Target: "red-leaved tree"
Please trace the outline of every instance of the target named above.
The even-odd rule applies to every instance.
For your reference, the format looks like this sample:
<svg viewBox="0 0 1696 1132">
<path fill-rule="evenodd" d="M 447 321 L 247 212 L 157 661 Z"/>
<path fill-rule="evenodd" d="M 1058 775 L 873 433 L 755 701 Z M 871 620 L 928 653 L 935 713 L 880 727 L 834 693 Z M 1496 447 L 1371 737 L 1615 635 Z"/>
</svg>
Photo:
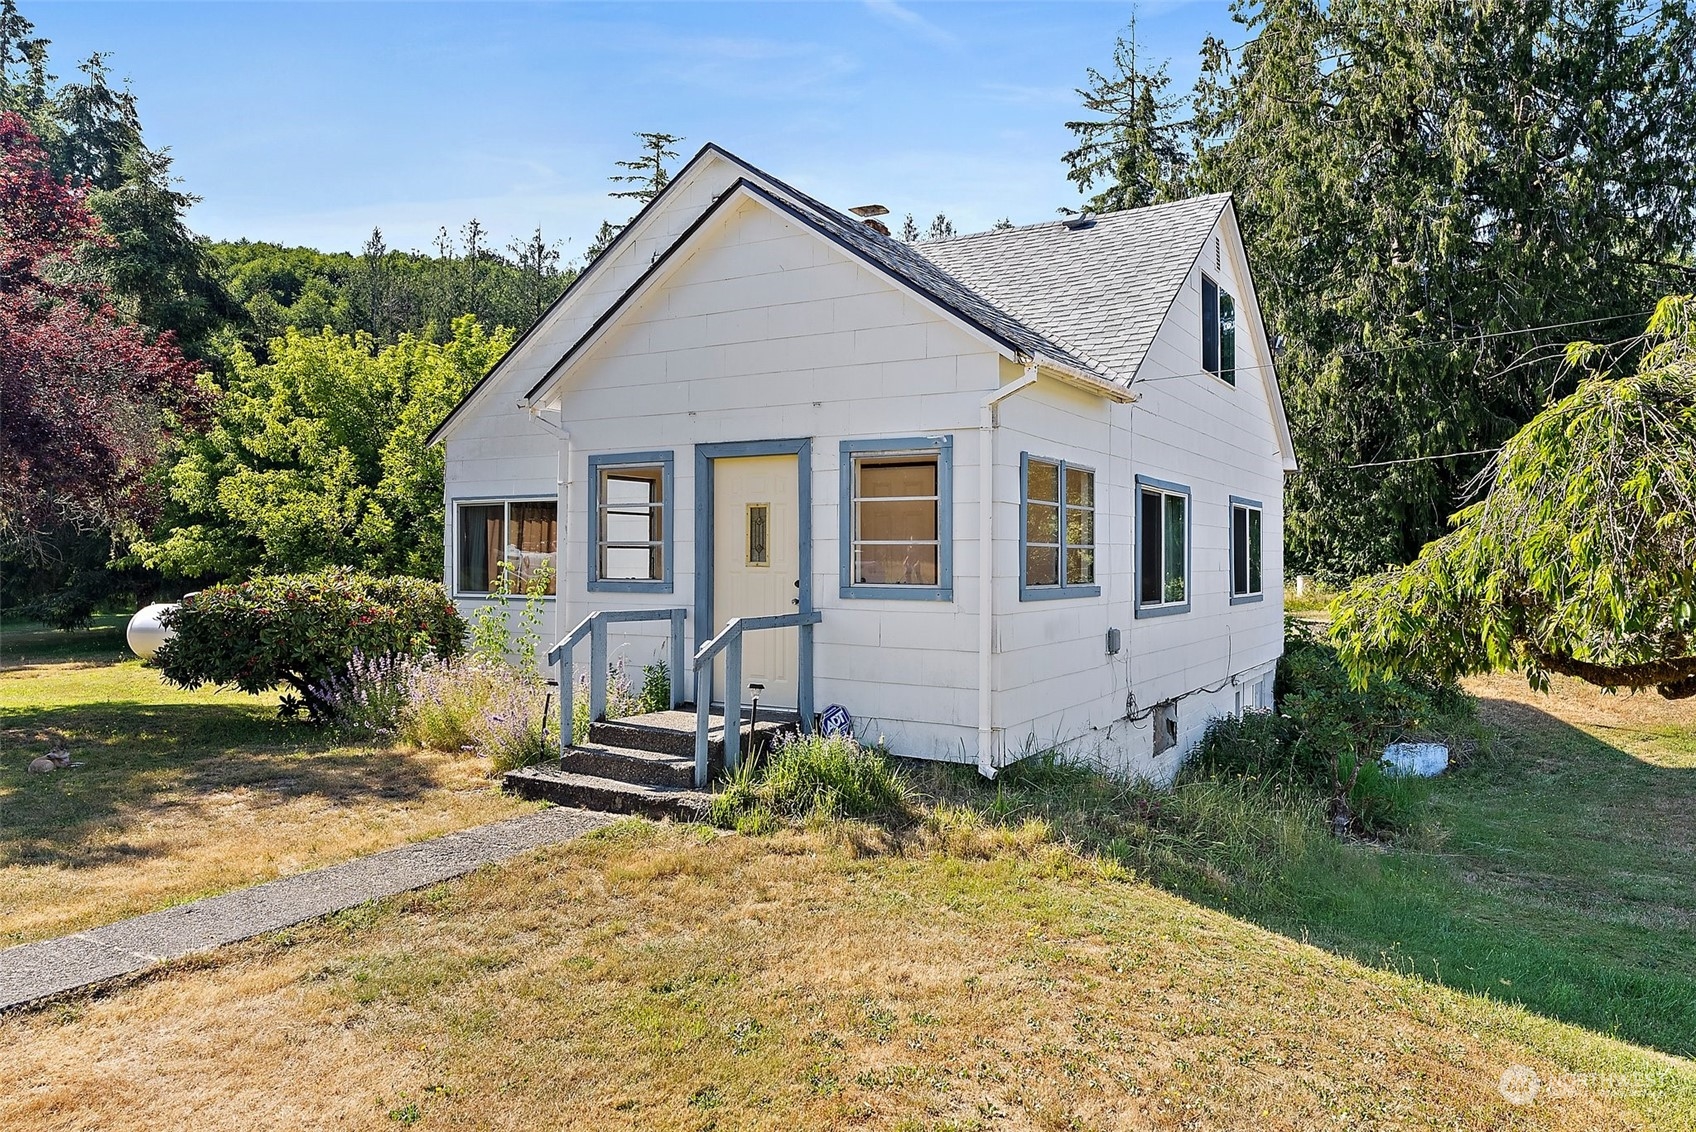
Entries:
<svg viewBox="0 0 1696 1132">
<path fill-rule="evenodd" d="M 77 189 L 53 177 L 46 152 L 21 115 L 0 112 L 0 549 L 22 549 L 27 558 L 41 555 L 48 531 L 66 526 L 124 534 L 140 529 L 154 510 L 147 476 L 160 457 L 163 431 L 200 414 L 208 395 L 169 334 L 153 337 L 114 310 L 108 290 L 81 262 L 85 252 L 106 242 Z"/>
</svg>

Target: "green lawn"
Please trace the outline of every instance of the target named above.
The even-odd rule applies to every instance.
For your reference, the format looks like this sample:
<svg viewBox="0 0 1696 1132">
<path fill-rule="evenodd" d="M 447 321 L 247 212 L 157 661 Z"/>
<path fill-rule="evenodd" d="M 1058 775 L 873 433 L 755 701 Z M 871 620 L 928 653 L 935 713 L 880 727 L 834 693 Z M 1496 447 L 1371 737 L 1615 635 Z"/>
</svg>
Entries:
<svg viewBox="0 0 1696 1132">
<path fill-rule="evenodd" d="M 1383 964 L 1682 1056 L 1696 1056 L 1696 774 L 1696 713 L 1649 696 L 1607 698 L 1574 683 L 1561 683 L 1554 698 L 1531 693 L 1517 677 L 1476 681 L 1483 717 L 1501 736 L 1490 754 L 1432 786 L 1427 833 L 1388 850 L 1358 848 L 1317 854 L 1292 869 L 1293 907 L 1260 913 L 1261 922 L 1365 962 Z"/>
<path fill-rule="evenodd" d="M 278 719 L 276 696 L 173 688 L 127 653 L 122 640 L 123 618 L 104 618 L 91 630 L 68 633 L 28 626 L 0 626 L 0 946 L 60 934 L 522 812 L 527 806 L 497 793 L 481 757 L 346 743 L 310 726 Z M 29 761 L 63 743 L 80 765 L 50 774 L 28 774 Z"/>
</svg>

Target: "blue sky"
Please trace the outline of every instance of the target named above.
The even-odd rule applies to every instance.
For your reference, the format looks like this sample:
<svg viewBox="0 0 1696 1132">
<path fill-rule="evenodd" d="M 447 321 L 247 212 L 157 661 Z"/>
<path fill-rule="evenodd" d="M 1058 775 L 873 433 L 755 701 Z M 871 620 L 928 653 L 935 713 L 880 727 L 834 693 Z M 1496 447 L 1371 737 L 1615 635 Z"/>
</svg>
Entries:
<svg viewBox="0 0 1696 1132">
<path fill-rule="evenodd" d="M 635 155 L 634 130 L 663 130 L 686 136 L 685 155 L 710 139 L 838 207 L 875 201 L 925 220 L 941 209 L 963 230 L 982 229 L 1004 214 L 1021 223 L 1045 219 L 1079 199 L 1060 163 L 1087 66 L 1107 66 L 1115 36 L 1132 14 L 1129 3 L 681 3 L 640 4 L 444 3 L 50 3 L 22 0 L 23 12 L 49 40 L 57 74 L 73 74 L 75 61 L 98 49 L 138 95 L 149 143 L 170 148 L 185 189 L 204 198 L 189 216 L 194 229 L 215 238 L 247 237 L 352 251 L 377 224 L 396 248 L 426 248 L 438 227 L 477 217 L 501 243 L 539 225 L 575 257 L 603 219 L 624 220 L 631 206 L 606 197 L 613 161 Z M 1175 86 L 1189 87 L 1204 34 L 1240 41 L 1223 1 L 1142 4 L 1138 39 L 1170 60 Z"/>
</svg>

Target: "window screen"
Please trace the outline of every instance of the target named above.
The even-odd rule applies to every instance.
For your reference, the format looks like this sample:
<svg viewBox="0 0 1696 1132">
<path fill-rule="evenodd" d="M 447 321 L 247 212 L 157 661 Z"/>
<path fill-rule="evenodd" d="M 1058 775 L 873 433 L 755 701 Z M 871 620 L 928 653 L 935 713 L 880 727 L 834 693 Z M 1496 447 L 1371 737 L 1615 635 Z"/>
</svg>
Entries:
<svg viewBox="0 0 1696 1132">
<path fill-rule="evenodd" d="M 851 576 L 852 584 L 933 586 L 938 585 L 940 556 L 939 523 L 939 457 L 936 453 L 854 456 L 852 497 L 853 521 Z"/>
</svg>

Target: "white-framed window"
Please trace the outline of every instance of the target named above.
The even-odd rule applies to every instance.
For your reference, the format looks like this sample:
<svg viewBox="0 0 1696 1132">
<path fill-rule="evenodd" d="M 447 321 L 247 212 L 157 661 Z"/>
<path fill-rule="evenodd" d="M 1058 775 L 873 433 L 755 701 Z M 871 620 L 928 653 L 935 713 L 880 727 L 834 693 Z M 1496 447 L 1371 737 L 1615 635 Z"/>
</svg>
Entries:
<svg viewBox="0 0 1696 1132">
<path fill-rule="evenodd" d="M 1021 454 L 1021 600 L 1097 596 L 1101 592 L 1096 582 L 1095 471 L 1063 461 Z"/>
<path fill-rule="evenodd" d="M 841 595 L 846 598 L 880 598 L 952 600 L 952 437 L 937 437 L 842 441 L 841 448 Z"/>
<path fill-rule="evenodd" d="M 1262 505 L 1257 501 L 1231 497 L 1231 592 L 1233 604 L 1263 600 L 1263 580 Z"/>
<path fill-rule="evenodd" d="M 588 587 L 591 591 L 632 592 L 672 592 L 673 512 L 673 454 L 667 451 L 598 455 L 589 457 L 590 500 Z"/>
<path fill-rule="evenodd" d="M 1209 373 L 1234 386 L 1236 374 L 1235 306 L 1233 297 L 1208 276 L 1202 274 L 1202 356 L 1203 366 Z"/>
<path fill-rule="evenodd" d="M 455 590 L 460 595 L 472 596 L 494 592 L 501 580 L 504 565 L 510 569 L 506 583 L 510 592 L 526 592 L 532 579 L 547 574 L 545 593 L 551 595 L 557 592 L 557 501 L 551 500 L 481 500 L 456 502 L 456 549 Z"/>
<path fill-rule="evenodd" d="M 1138 475 L 1137 480 L 1137 569 L 1136 616 L 1141 617 L 1183 613 L 1190 609 L 1189 580 L 1190 535 L 1190 491 L 1188 487 Z"/>
</svg>

